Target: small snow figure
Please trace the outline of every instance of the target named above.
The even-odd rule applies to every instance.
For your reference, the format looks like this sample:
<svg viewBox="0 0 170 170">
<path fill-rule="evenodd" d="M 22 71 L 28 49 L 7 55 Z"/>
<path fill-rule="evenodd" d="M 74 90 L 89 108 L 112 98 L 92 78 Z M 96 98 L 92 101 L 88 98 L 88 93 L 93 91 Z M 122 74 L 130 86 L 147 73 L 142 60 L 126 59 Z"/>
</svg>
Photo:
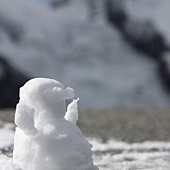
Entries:
<svg viewBox="0 0 170 170">
<path fill-rule="evenodd" d="M 73 100 L 73 101 L 68 107 L 66 112 L 65 104 L 65 100 L 74 98 L 74 91 L 72 88 L 68 88 L 64 89 L 63 85 L 59 82 L 55 80 L 43 78 L 36 78 L 27 82 L 24 86 L 20 88 L 20 100 L 16 108 L 15 118 L 15 122 L 17 126 L 15 134 L 14 145 L 13 159 L 15 164 L 19 165 L 21 169 L 26 170 L 99 170 L 93 163 L 91 147 L 92 147 L 84 137 L 79 129 L 76 125 L 78 118 L 77 100 Z"/>
</svg>

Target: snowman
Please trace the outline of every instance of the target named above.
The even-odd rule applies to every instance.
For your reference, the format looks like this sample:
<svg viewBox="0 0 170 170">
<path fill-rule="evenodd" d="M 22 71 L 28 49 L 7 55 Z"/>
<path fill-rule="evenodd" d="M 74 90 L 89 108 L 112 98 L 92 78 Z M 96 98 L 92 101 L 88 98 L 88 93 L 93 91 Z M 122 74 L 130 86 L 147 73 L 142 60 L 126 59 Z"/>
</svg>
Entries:
<svg viewBox="0 0 170 170">
<path fill-rule="evenodd" d="M 74 95 L 74 90 L 69 87 L 65 89 L 61 83 L 57 81 L 52 79 L 42 78 L 34 78 L 27 82 L 24 86 L 20 88 L 20 98 L 19 102 L 16 107 L 15 122 L 17 126 L 15 134 L 14 145 L 13 160 L 15 164 L 19 165 L 22 170 L 98 170 L 98 168 L 93 164 L 92 153 L 91 149 L 92 145 L 85 139 L 76 124 L 78 117 L 77 103 L 78 99 L 71 102 L 68 106 L 66 111 L 65 101 L 68 99 L 73 99 Z"/>
</svg>

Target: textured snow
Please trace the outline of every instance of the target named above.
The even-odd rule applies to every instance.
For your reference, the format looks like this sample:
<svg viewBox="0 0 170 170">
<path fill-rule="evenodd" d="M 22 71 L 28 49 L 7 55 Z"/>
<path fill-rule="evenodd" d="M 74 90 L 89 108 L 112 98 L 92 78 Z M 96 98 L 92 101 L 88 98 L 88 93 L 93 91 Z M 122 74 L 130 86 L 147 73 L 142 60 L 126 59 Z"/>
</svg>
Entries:
<svg viewBox="0 0 170 170">
<path fill-rule="evenodd" d="M 131 144 L 113 139 L 111 139 L 105 143 L 103 143 L 100 139 L 92 138 L 88 138 L 89 142 L 93 144 L 94 158 L 94 163 L 98 166 L 100 170 L 121 170 L 119 169 L 128 170 L 134 169 L 153 170 L 169 170 L 170 166 L 170 143 L 166 142 L 150 141 L 142 143 L 131 143 Z M 12 159 L 7 157 L 1 154 L 0 159 L 0 170 L 20 170 L 17 166 L 13 164 Z"/>
<path fill-rule="evenodd" d="M 17 105 L 15 115 L 15 122 L 17 126 L 15 133 L 13 159 L 14 163 L 18 165 L 21 169 L 26 170 L 42 170 L 46 169 L 51 170 L 57 169 L 64 170 L 98 170 L 98 168 L 93 164 L 92 153 L 91 149 L 92 145 L 85 139 L 76 124 L 78 117 L 77 100 L 75 100 L 70 104 L 68 105 L 67 114 L 66 113 L 67 119 L 65 119 L 66 107 L 65 101 L 74 97 L 74 92 L 72 88 L 64 88 L 62 84 L 56 80 L 44 78 L 35 78 L 28 81 L 24 86 L 20 88 L 20 99 Z"/>
<path fill-rule="evenodd" d="M 7 123 L 9 124 L 5 124 L 3 128 L 0 128 L 0 149 L 6 148 L 7 147 L 13 145 L 14 132 L 13 134 L 14 125 L 11 123 Z"/>
<path fill-rule="evenodd" d="M 89 139 L 90 141 L 93 145 L 93 149 L 95 152 L 94 161 L 99 168 L 101 170 L 121 170 L 119 169 L 128 170 L 134 169 L 153 170 L 168 170 L 170 167 L 170 143 L 168 142 L 153 142 L 135 143 L 130 144 L 112 139 L 111 139 L 105 143 L 103 143 L 98 139 Z"/>
<path fill-rule="evenodd" d="M 90 141 L 93 145 L 93 151 L 96 152 L 101 152 L 120 151 L 124 152 L 122 151 L 150 151 L 154 150 L 159 151 L 170 151 L 170 142 L 156 141 L 146 141 L 142 143 L 134 143 L 130 144 L 122 141 L 118 141 L 114 139 L 109 139 L 107 142 L 103 143 L 102 142 L 99 138 L 98 140 L 94 138 L 95 139 L 89 139 Z"/>
<path fill-rule="evenodd" d="M 170 142 L 152 141 L 148 141 L 141 143 L 128 143 L 116 140 L 117 139 L 110 139 L 106 142 L 103 143 L 101 139 L 95 138 L 88 138 L 88 141 L 93 144 L 94 158 L 94 163 L 98 166 L 100 170 L 121 170 L 119 169 L 128 170 L 136 169 L 151 170 L 169 170 L 170 166 Z M 17 166 L 13 164 L 13 159 L 9 158 L 4 155 L 0 155 L 0 170 L 20 170 Z M 9 134 L 4 134 L 1 138 L 2 141 L 6 139 L 6 135 L 8 135 Z M 12 142 L 9 145 L 13 144 L 13 138 L 11 134 L 11 139 L 7 138 Z M 6 131 L 5 127 L 0 130 L 2 131 Z M 8 145 L 8 141 L 6 140 L 6 146 Z M 15 133 L 12 130 L 11 128 L 11 133 Z"/>
<path fill-rule="evenodd" d="M 73 100 L 73 102 L 68 105 L 66 114 L 65 115 L 65 119 L 71 122 L 76 125 L 78 118 L 78 108 L 77 103 L 79 99 L 75 100 Z"/>
<path fill-rule="evenodd" d="M 16 67 L 34 76 L 48 77 L 60 80 L 65 84 L 76 88 L 76 95 L 82 99 L 79 103 L 80 107 L 137 107 L 160 107 L 169 106 L 169 97 L 163 89 L 157 74 L 157 66 L 155 62 L 136 52 L 124 41 L 118 31 L 100 19 L 96 19 L 96 21 L 89 20 L 87 13 L 87 4 L 81 0 L 72 0 L 69 4 L 55 10 L 45 5 L 39 1 L 14 0 L 0 0 L 0 21 L 4 27 L 0 28 L 0 35 L 1 39 L 0 52 L 6 55 Z M 19 35 L 19 40 L 14 42 L 9 36 L 7 32 L 9 26 L 15 34 Z"/>
<path fill-rule="evenodd" d="M 170 162 L 170 156 L 169 152 L 158 153 L 152 152 L 154 153 L 124 153 L 116 155 L 113 155 L 109 153 L 102 156 L 96 156 L 96 164 L 99 168 L 101 170 L 121 170 L 119 169 L 128 170 L 132 170 L 136 169 L 145 170 L 169 170 L 170 166 L 169 160 Z"/>
<path fill-rule="evenodd" d="M 21 170 L 18 166 L 14 164 L 12 158 L 8 158 L 8 157 L 4 155 L 0 155 L 0 170 Z"/>
</svg>

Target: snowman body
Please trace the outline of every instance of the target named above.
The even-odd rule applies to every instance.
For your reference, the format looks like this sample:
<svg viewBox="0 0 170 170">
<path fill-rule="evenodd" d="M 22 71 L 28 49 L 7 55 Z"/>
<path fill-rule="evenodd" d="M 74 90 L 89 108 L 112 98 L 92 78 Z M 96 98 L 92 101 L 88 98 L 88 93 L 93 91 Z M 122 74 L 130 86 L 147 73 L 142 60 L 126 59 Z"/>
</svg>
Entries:
<svg viewBox="0 0 170 170">
<path fill-rule="evenodd" d="M 24 85 L 20 90 L 20 100 L 18 104 L 16 109 L 15 122 L 18 127 L 16 129 L 14 143 L 14 148 L 13 157 L 14 163 L 18 164 L 23 170 L 91 170 L 97 170 L 98 168 L 93 165 L 92 153 L 91 149 L 92 145 L 84 138 L 81 132 L 77 126 L 76 127 L 75 121 L 69 121 L 70 113 L 73 114 L 73 118 L 77 114 L 77 101 L 74 101 L 69 105 L 76 109 L 68 110 L 66 114 L 65 101 L 66 99 L 70 99 L 74 97 L 74 93 L 73 89 L 69 88 L 64 89 L 61 83 L 54 80 L 41 78 L 37 78 L 31 80 Z"/>
</svg>

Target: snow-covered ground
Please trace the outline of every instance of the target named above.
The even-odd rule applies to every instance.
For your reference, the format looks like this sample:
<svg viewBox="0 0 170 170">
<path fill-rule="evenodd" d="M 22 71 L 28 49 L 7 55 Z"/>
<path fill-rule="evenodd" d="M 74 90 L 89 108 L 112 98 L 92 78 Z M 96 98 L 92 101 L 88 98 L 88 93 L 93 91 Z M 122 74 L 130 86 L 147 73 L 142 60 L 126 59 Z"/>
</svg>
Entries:
<svg viewBox="0 0 170 170">
<path fill-rule="evenodd" d="M 3 128 L 0 128 L 0 150 L 4 149 L 2 148 L 7 148 L 12 145 L 13 145 L 14 131 L 14 124 L 10 123 L 6 124 L 5 125 Z"/>
<path fill-rule="evenodd" d="M 114 140 L 110 140 L 108 143 L 102 144 L 97 140 L 93 139 L 94 140 L 90 142 L 93 144 L 95 152 L 94 157 L 94 161 L 99 168 L 101 170 L 121 170 L 119 169 L 127 170 L 133 170 L 137 169 L 146 170 L 168 170 L 170 167 L 170 143 L 153 142 L 137 143 L 128 144 L 123 142 L 119 142 Z"/>
<path fill-rule="evenodd" d="M 132 143 L 130 144 L 125 142 L 119 141 L 115 139 L 111 139 L 104 143 L 99 139 L 95 138 L 88 138 L 89 142 L 93 144 L 94 158 L 94 163 L 98 166 L 100 170 L 121 170 L 119 169 L 128 170 L 136 169 L 149 170 L 169 170 L 170 166 L 170 142 L 156 142 L 150 141 L 142 143 Z M 12 124 L 10 126 L 9 124 L 0 130 L 0 150 L 5 147 L 7 148 L 13 145 L 14 130 L 11 130 Z M 12 160 L 13 159 L 2 154 L 1 156 L 0 154 L 0 170 L 20 170 L 17 166 L 13 164 Z M 6 141 L 6 143 L 3 142 Z"/>
<path fill-rule="evenodd" d="M 103 20 L 98 18 L 94 21 L 88 18 L 87 5 L 83 0 L 72 0 L 69 4 L 56 9 L 52 9 L 39 1 L 29 0 L 0 0 L 0 53 L 4 54 L 17 68 L 33 76 L 40 76 L 54 78 L 62 82 L 65 86 L 69 85 L 76 89 L 76 96 L 80 97 L 80 107 L 132 107 L 169 107 L 170 99 L 164 90 L 157 74 L 157 66 L 155 61 L 149 59 L 142 54 L 140 54 L 130 47 L 122 38 L 118 31 Z M 11 38 L 10 34 L 18 36 L 17 41 Z"/>
</svg>

